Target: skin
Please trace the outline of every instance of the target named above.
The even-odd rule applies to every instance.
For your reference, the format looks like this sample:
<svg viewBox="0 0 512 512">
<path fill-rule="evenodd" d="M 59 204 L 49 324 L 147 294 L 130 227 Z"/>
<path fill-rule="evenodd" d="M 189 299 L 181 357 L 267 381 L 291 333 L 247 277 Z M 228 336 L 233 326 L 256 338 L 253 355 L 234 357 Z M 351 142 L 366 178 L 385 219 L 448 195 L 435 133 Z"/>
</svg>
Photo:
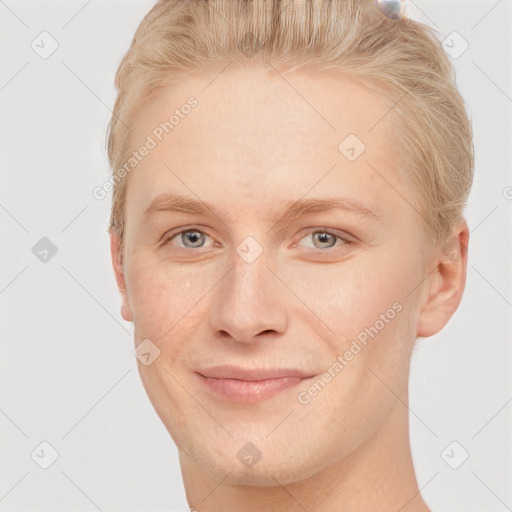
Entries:
<svg viewBox="0 0 512 512">
<path fill-rule="evenodd" d="M 252 511 L 422 512 L 430 510 L 419 493 L 411 456 L 409 436 L 408 383 L 410 358 L 417 336 L 428 337 L 440 331 L 458 307 L 465 287 L 469 230 L 464 221 L 453 230 L 451 258 L 439 249 L 428 251 L 420 243 L 420 219 L 409 184 L 397 171 L 398 155 L 393 152 L 395 125 L 386 105 L 368 89 L 346 77 L 302 71 L 278 76 L 272 69 L 226 70 L 218 76 L 205 74 L 183 79 L 178 85 L 161 89 L 131 123 L 132 148 L 139 147 L 154 128 L 194 95 L 199 105 L 130 173 L 127 184 L 125 244 L 121 251 L 119 237 L 111 235 L 112 260 L 121 295 L 123 319 L 134 322 L 135 345 L 148 338 L 160 349 L 160 355 L 149 367 L 138 362 L 140 378 L 153 406 L 177 446 L 188 504 L 199 512 Z M 222 363 L 245 367 L 293 367 L 320 377 L 350 346 L 352 341 L 398 301 L 402 308 L 307 405 L 298 402 L 298 393 L 312 386 L 304 383 L 257 404 L 238 404 L 214 397 L 193 372 Z M 309 198 L 345 197 L 362 202 L 378 214 L 379 220 L 344 210 L 318 211 L 279 225 L 286 201 Z M 159 212 L 146 221 L 143 214 L 155 197 L 168 191 L 210 203 L 215 213 L 199 214 Z M 367 149 L 352 163 L 341 154 L 337 145 L 351 133 L 356 133 Z M 264 252 L 249 264 L 235 250 L 248 235 L 254 237 Z M 250 469 L 237 458 L 237 452 L 250 441 L 260 450 L 262 458 Z M 163 246 L 157 241 L 184 229 L 200 230 L 205 236 L 178 235 Z M 338 236 L 315 239 L 312 233 L 326 229 Z"/>
</svg>

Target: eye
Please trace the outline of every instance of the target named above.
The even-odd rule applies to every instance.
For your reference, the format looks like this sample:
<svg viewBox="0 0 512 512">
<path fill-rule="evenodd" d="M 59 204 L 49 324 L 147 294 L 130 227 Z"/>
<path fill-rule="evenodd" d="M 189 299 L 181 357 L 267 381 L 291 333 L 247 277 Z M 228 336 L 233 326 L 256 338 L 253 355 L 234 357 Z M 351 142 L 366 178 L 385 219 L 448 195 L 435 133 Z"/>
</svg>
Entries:
<svg viewBox="0 0 512 512">
<path fill-rule="evenodd" d="M 318 230 L 308 234 L 300 239 L 303 240 L 307 238 L 307 237 L 312 236 L 313 245 L 312 249 L 329 249 L 335 246 L 338 240 L 342 241 L 341 245 L 347 245 L 351 243 L 350 241 L 330 231 L 324 230 Z M 295 247 L 298 244 L 294 244 Z"/>
<path fill-rule="evenodd" d="M 206 238 L 211 238 L 202 231 L 198 229 L 193 228 L 189 228 L 173 234 L 169 236 L 163 241 L 162 245 L 166 245 L 175 239 L 179 242 L 177 246 L 183 248 L 188 248 L 192 249 L 199 248 L 203 248 L 205 243 Z"/>
<path fill-rule="evenodd" d="M 299 244 L 293 244 L 292 247 L 299 245 L 314 249 L 318 249 L 322 250 L 334 248 L 339 240 L 341 242 L 338 246 L 350 245 L 351 241 L 329 230 L 319 229 L 315 231 L 311 232 L 300 239 Z M 196 228 L 189 228 L 170 234 L 162 241 L 162 245 L 167 245 L 176 240 L 177 247 L 187 249 L 197 249 L 204 248 L 207 239 L 211 237 L 201 230 Z M 311 237 L 313 245 L 303 245 L 300 241 L 308 239 L 306 238 Z M 216 242 L 214 242 L 215 247 L 220 245 Z"/>
</svg>

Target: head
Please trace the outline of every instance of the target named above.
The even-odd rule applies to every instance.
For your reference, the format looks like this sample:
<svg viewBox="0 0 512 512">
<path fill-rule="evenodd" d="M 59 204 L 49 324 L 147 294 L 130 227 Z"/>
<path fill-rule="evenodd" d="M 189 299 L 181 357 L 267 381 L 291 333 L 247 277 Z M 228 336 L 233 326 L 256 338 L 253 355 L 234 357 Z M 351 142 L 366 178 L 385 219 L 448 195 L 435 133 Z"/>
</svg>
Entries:
<svg viewBox="0 0 512 512">
<path fill-rule="evenodd" d="M 138 364 L 142 382 L 154 408 L 180 450 L 212 477 L 249 485 L 272 485 L 271 472 L 282 484 L 307 478 L 354 452 L 382 429 L 397 396 L 407 388 L 410 358 L 417 338 L 438 333 L 457 309 L 464 291 L 468 230 L 462 213 L 473 181 L 472 128 L 455 82 L 453 68 L 432 29 L 405 17 L 397 21 L 384 17 L 370 1 L 338 0 L 327 3 L 297 0 L 285 4 L 276 0 L 158 1 L 141 23 L 115 77 L 118 94 L 109 128 L 108 150 L 114 185 L 110 230 L 113 267 L 122 298 L 122 318 L 134 322 L 135 344 L 150 343 L 152 364 Z M 293 387 L 264 400 L 235 402 L 211 390 L 198 374 L 219 365 L 261 369 L 294 368 L 307 377 Z M 253 468 L 240 463 L 251 442 L 263 455 Z"/>
</svg>

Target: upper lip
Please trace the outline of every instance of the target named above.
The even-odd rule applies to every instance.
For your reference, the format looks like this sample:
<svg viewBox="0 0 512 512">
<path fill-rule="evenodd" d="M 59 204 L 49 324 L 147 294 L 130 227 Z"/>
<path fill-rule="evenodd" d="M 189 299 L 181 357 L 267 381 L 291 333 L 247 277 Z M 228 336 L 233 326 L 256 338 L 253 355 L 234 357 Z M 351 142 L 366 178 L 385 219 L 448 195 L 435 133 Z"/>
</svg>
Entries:
<svg viewBox="0 0 512 512">
<path fill-rule="evenodd" d="M 266 379 L 292 377 L 299 378 L 308 378 L 313 376 L 313 374 L 294 368 L 259 368 L 246 369 L 239 367 L 224 365 L 199 370 L 195 372 L 205 377 L 216 378 L 221 379 L 226 378 L 249 381 L 264 380 Z"/>
</svg>

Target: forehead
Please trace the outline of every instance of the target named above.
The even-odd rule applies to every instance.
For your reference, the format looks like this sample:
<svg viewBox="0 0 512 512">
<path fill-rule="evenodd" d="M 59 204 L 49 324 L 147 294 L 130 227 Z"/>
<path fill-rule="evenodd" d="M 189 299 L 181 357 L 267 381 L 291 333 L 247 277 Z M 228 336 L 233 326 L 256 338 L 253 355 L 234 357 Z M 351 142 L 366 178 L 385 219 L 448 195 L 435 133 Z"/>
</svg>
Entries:
<svg viewBox="0 0 512 512">
<path fill-rule="evenodd" d="M 397 188 L 407 193 L 398 177 L 396 156 L 393 150 L 395 143 L 394 119 L 383 100 L 361 84 L 343 75 L 307 72 L 280 74 L 270 68 L 260 69 L 225 70 L 219 74 L 204 74 L 186 78 L 175 85 L 162 88 L 139 112 L 131 124 L 131 147 L 135 150 L 151 137 L 156 145 L 130 174 L 126 204 L 132 203 L 143 208 L 157 195 L 168 191 L 187 193 L 214 202 L 223 202 L 227 208 L 269 206 L 286 195 L 286 199 L 300 198 L 309 192 L 316 196 L 336 193 L 377 203 L 397 201 Z M 183 108 L 192 96 L 198 102 L 194 108 Z M 175 117 L 172 127 L 162 130 L 174 112 Z M 364 149 L 354 161 L 354 150 L 357 154 Z"/>
</svg>

